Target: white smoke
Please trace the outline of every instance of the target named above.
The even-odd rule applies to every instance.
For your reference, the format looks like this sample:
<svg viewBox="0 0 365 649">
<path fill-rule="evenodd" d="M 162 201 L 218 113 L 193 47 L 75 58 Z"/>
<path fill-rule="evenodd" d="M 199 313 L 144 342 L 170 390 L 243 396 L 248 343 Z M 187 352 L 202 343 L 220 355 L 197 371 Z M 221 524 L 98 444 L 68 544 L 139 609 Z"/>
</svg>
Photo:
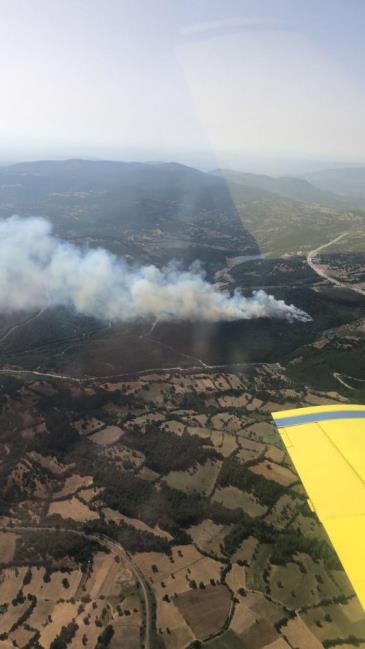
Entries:
<svg viewBox="0 0 365 649">
<path fill-rule="evenodd" d="M 305 322 L 311 319 L 305 312 L 260 290 L 253 293 L 252 297 L 246 298 L 237 289 L 231 297 L 228 293 L 219 291 L 204 279 L 202 272 L 194 268 L 184 272 L 170 264 L 161 270 L 152 265 L 133 267 L 104 249 L 83 249 L 59 239 L 52 234 L 51 224 L 43 218 L 22 218 L 14 216 L 0 222 L 0 312 L 27 311 L 54 305 L 73 306 L 77 312 L 105 320 L 124 321 L 146 316 L 154 316 L 161 320 L 182 319 L 216 321 L 227 321 L 265 317 L 275 317 L 292 321 L 297 320 Z"/>
</svg>

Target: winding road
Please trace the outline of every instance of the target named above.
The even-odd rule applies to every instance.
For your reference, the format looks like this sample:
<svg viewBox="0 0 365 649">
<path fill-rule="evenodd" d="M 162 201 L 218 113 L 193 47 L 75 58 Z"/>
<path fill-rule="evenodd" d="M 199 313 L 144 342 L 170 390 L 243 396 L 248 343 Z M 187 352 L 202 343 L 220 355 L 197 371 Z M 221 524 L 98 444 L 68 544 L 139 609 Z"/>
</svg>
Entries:
<svg viewBox="0 0 365 649">
<path fill-rule="evenodd" d="M 67 375 L 32 370 L 5 368 L 0 368 L 0 374 L 15 375 L 22 375 L 49 378 L 65 381 L 72 381 L 80 384 L 94 381 L 99 382 L 118 380 L 130 380 L 137 376 L 147 375 L 151 373 L 163 373 L 176 371 L 189 373 L 195 371 L 202 371 L 202 369 L 211 370 L 232 370 L 242 368 L 257 366 L 264 366 L 272 364 L 264 362 L 246 363 L 248 362 L 210 365 L 197 358 L 196 359 L 201 365 L 183 366 L 179 366 L 157 367 L 127 372 L 108 375 L 96 376 L 76 377 Z M 188 357 L 193 359 L 196 357 Z"/>
<path fill-rule="evenodd" d="M 328 242 L 307 253 L 307 264 L 322 278 L 337 286 L 351 290 L 361 295 L 365 296 L 365 290 L 342 282 L 332 277 L 325 272 L 322 266 L 314 261 L 320 251 L 339 241 L 349 233 L 345 232 Z M 344 380 L 343 376 L 348 379 L 352 379 L 354 377 L 347 376 L 337 372 L 333 372 L 333 377 L 342 385 L 348 389 L 352 390 L 356 389 Z M 353 379 L 357 381 L 362 379 Z"/>
<path fill-rule="evenodd" d="M 104 535 L 87 534 L 78 530 L 63 528 L 57 528 L 45 526 L 40 526 L 36 527 L 30 526 L 5 526 L 0 529 L 7 532 L 17 532 L 22 533 L 30 531 L 41 532 L 71 532 L 85 539 L 92 540 L 103 544 L 109 549 L 120 554 L 125 562 L 129 567 L 142 589 L 145 605 L 145 634 L 144 649 L 151 649 L 152 613 L 152 607 L 151 598 L 144 578 L 139 570 L 135 565 L 123 547 L 123 546 Z"/>
<path fill-rule="evenodd" d="M 348 389 L 352 390 L 356 389 L 355 388 L 351 386 L 344 380 L 343 381 L 342 375 L 338 372 L 333 372 L 333 377 L 342 385 Z"/>
<path fill-rule="evenodd" d="M 46 311 L 47 307 L 45 307 L 38 312 L 34 315 L 21 322 L 14 325 L 5 332 L 5 334 L 0 337 L 0 344 L 8 338 L 13 332 L 14 331 L 34 321 Z"/>
<path fill-rule="evenodd" d="M 100 537 L 84 535 L 89 538 L 101 541 L 110 549 L 120 553 L 122 555 L 125 562 L 130 568 L 141 587 L 143 593 L 145 604 L 145 641 L 144 645 L 145 649 L 150 649 L 151 645 L 152 615 L 152 607 L 150 595 L 144 578 L 139 570 L 132 561 L 123 547 L 118 543 L 103 535 L 98 536 Z"/>
<path fill-rule="evenodd" d="M 342 385 L 351 390 L 355 390 L 356 388 L 345 381 L 344 378 L 348 380 L 353 381 L 359 383 L 365 383 L 365 379 L 354 377 L 344 374 L 337 372 L 333 372 L 333 377 L 342 384 Z"/>
<path fill-rule="evenodd" d="M 333 244 L 339 241 L 346 236 L 347 236 L 348 232 L 346 231 L 328 242 L 322 245 L 311 251 L 307 255 L 307 262 L 314 272 L 322 278 L 333 284 L 333 285 L 351 290 L 361 295 L 365 296 L 365 290 L 355 286 L 340 281 L 331 276 L 326 273 L 322 266 L 314 261 L 317 255 L 323 250 Z"/>
</svg>

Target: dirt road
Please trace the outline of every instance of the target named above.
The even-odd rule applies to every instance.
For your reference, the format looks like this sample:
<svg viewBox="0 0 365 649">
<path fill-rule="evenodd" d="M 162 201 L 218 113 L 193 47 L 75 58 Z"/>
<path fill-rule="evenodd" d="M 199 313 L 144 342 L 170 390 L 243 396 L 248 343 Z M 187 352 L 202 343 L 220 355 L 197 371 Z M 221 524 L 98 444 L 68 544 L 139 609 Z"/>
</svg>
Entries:
<svg viewBox="0 0 365 649">
<path fill-rule="evenodd" d="M 130 568 L 141 587 L 145 603 L 145 636 L 144 649 L 151 649 L 152 612 L 152 607 L 151 598 L 143 576 L 125 550 L 122 545 L 106 536 L 101 534 L 87 534 L 78 530 L 62 528 L 56 528 L 44 526 L 35 527 L 31 526 L 13 526 L 5 527 L 1 528 L 8 532 L 17 532 L 21 533 L 29 531 L 42 532 L 71 532 L 83 538 L 103 543 L 106 546 L 112 551 L 116 552 L 123 557 L 123 559 Z"/>
<path fill-rule="evenodd" d="M 330 241 L 322 245 L 311 251 L 307 255 L 307 263 L 317 275 L 333 284 L 333 285 L 351 290 L 361 295 L 365 296 L 365 290 L 340 281 L 329 275 L 325 271 L 322 266 L 314 261 L 316 257 L 321 251 L 345 237 L 349 233 L 345 232 L 336 237 Z"/>
</svg>

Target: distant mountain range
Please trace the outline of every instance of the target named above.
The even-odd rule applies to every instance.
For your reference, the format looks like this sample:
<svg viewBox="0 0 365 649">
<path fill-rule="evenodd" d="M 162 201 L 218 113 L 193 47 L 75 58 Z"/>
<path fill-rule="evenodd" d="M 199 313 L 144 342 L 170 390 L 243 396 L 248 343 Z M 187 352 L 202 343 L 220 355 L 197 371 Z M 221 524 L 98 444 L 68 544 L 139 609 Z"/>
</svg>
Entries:
<svg viewBox="0 0 365 649">
<path fill-rule="evenodd" d="M 204 172 L 189 166 L 173 162 L 157 162 L 151 163 L 108 161 L 97 161 L 78 159 L 71 160 L 24 162 L 0 167 L 0 175 L 1 191 L 6 183 L 8 189 L 13 185 L 19 187 L 18 181 L 21 176 L 23 186 L 32 185 L 32 191 L 70 191 L 70 185 L 77 185 L 77 190 L 81 191 L 81 185 L 90 188 L 90 183 L 111 188 L 117 185 L 121 188 L 136 186 L 155 190 L 188 186 L 190 190 L 194 186 L 203 184 L 213 186 L 217 181 L 217 177 L 243 186 L 250 190 L 257 189 L 291 199 L 307 202 L 320 202 L 337 201 L 341 198 L 354 197 L 365 197 L 365 167 L 336 168 L 312 172 L 299 177 L 285 176 L 277 177 L 261 174 L 250 173 L 229 169 L 216 169 L 209 173 Z M 255 198 L 255 192 L 251 192 L 251 197 Z"/>
<path fill-rule="evenodd" d="M 337 168 L 314 172 L 304 176 L 310 182 L 325 191 L 334 192 L 345 197 L 365 201 L 365 167 L 347 167 L 343 168 Z"/>
<path fill-rule="evenodd" d="M 365 168 L 354 167 L 315 172 L 299 178 L 290 176 L 276 177 L 227 169 L 217 169 L 209 173 L 175 162 L 145 163 L 71 159 L 62 161 L 48 161 L 26 162 L 0 167 L 0 218 L 13 214 L 47 216 L 55 225 L 57 233 L 70 239 L 80 238 L 91 242 L 102 241 L 114 250 L 115 240 L 119 241 L 116 252 L 124 254 L 137 246 L 135 233 L 154 230 L 157 251 L 158 232 L 165 232 L 165 250 L 180 258 L 180 240 L 184 240 L 190 231 L 190 244 L 199 242 L 200 247 L 205 244 L 203 232 L 219 232 L 220 245 L 226 235 L 239 238 L 245 225 L 264 208 L 265 213 L 284 214 L 301 210 L 305 204 L 327 206 L 343 209 L 365 207 Z M 148 249 L 141 239 L 138 246 L 139 254 Z"/>
<path fill-rule="evenodd" d="M 163 192 L 164 199 L 170 193 L 188 191 L 190 195 L 195 189 L 208 188 L 216 188 L 221 189 L 226 187 L 225 178 L 221 178 L 216 174 L 210 174 L 185 165 L 173 162 L 157 163 L 124 162 L 106 161 L 92 161 L 76 159 L 61 161 L 43 161 L 19 163 L 8 166 L 0 167 L 0 200 L 3 196 L 4 192 L 18 200 L 22 193 L 29 191 L 29 198 L 43 195 L 47 192 L 76 192 L 96 190 L 119 191 L 123 190 L 125 196 L 129 191 L 138 190 L 138 195 L 143 196 L 147 191 L 149 197 L 158 196 Z M 260 186 L 254 184 L 246 190 L 245 194 L 248 200 L 261 198 Z"/>
<path fill-rule="evenodd" d="M 289 328 L 286 322 L 266 320 L 259 325 L 257 321 L 202 328 L 173 325 L 156 330 L 151 341 L 145 335 L 146 327 L 143 323 L 137 331 L 128 325 L 107 329 L 93 319 L 81 318 L 68 309 L 49 310 L 17 328 L 19 320 L 7 314 L 0 314 L 1 363 L 75 374 L 111 373 L 146 367 L 174 366 L 191 362 L 191 356 L 203 358 L 209 363 L 276 360 L 313 340 L 314 327 L 319 331 L 341 324 L 353 317 L 353 302 L 342 304 L 335 290 L 329 289 L 328 299 L 310 288 L 316 278 L 305 262 L 306 253 L 344 232 L 352 232 L 355 245 L 365 220 L 365 211 L 350 214 L 342 197 L 318 187 L 307 178 L 279 177 L 222 170 L 208 173 L 177 163 L 139 163 L 72 159 L 63 161 L 29 162 L 0 167 L 0 219 L 16 213 L 24 217 L 43 216 L 52 222 L 55 234 L 84 249 L 103 247 L 133 265 L 154 264 L 160 268 L 174 260 L 184 269 L 199 260 L 209 282 L 223 284 L 228 291 L 239 288 L 249 296 L 253 288 L 265 288 L 277 298 L 300 307 L 314 316 L 313 325 L 292 324 Z"/>
<path fill-rule="evenodd" d="M 339 198 L 333 190 L 328 191 L 312 184 L 308 179 L 285 176 L 286 177 L 274 177 L 266 175 L 256 174 L 224 169 L 218 169 L 211 172 L 216 175 L 221 176 L 230 181 L 237 183 L 246 187 L 255 187 L 271 193 L 295 200 L 313 203 L 319 203 L 338 202 Z"/>
<path fill-rule="evenodd" d="M 167 210 L 175 221 L 198 220 L 202 210 L 224 211 L 233 214 L 235 210 L 229 186 L 225 178 L 173 162 L 151 164 L 134 162 L 96 161 L 74 159 L 62 161 L 44 161 L 19 163 L 5 167 L 0 167 L 0 217 L 16 212 L 24 214 L 46 214 L 52 219 L 55 215 L 59 224 L 65 218 L 69 220 L 76 216 L 79 221 L 82 214 L 87 213 L 87 221 L 98 223 L 103 217 L 104 227 L 109 223 L 127 223 L 134 228 L 157 225 L 159 221 L 158 212 L 163 213 Z M 237 186 L 240 198 L 246 202 L 257 201 L 265 199 L 275 200 L 275 196 L 258 186 Z"/>
<path fill-rule="evenodd" d="M 197 188 L 224 188 L 226 182 L 235 184 L 245 188 L 245 199 L 250 200 L 268 199 L 274 195 L 305 202 L 333 203 L 339 201 L 342 197 L 360 195 L 365 194 L 364 186 L 365 168 L 336 169 L 317 172 L 301 178 L 287 176 L 279 177 L 249 173 L 228 169 L 219 169 L 207 173 L 185 165 L 172 162 L 143 163 L 137 162 L 98 161 L 75 159 L 62 161 L 46 161 L 26 162 L 0 167 L 0 201 L 18 202 L 22 196 L 26 201 L 35 200 L 47 193 L 106 191 L 110 192 L 123 191 L 125 196 L 136 188 L 141 196 L 146 191 L 150 199 L 153 194 L 157 197 L 163 192 L 164 200 L 168 194 L 180 193 L 188 191 L 190 195 Z"/>
<path fill-rule="evenodd" d="M 153 164 L 130 162 L 72 160 L 27 162 L 0 168 L 0 218 L 14 214 L 44 216 L 53 222 L 57 234 L 67 239 L 93 246 L 101 245 L 120 255 L 127 255 L 134 260 L 163 264 L 175 257 L 187 264 L 199 259 L 208 266 L 224 260 L 227 255 L 255 254 L 259 252 L 254 237 L 245 229 L 232 196 L 232 187 L 224 178 L 173 162 Z M 271 203 L 280 201 L 280 197 L 256 187 L 244 187 L 237 185 L 239 203 L 250 204 L 265 200 Z"/>
</svg>

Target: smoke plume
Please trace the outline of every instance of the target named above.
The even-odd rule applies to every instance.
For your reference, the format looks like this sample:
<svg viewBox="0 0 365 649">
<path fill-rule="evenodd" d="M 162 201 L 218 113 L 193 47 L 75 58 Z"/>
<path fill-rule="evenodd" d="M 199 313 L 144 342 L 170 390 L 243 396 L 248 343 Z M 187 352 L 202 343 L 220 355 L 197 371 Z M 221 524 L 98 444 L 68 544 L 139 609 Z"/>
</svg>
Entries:
<svg viewBox="0 0 365 649">
<path fill-rule="evenodd" d="M 218 290 L 204 279 L 203 273 L 198 269 L 183 271 L 171 264 L 161 270 L 152 265 L 133 267 L 104 249 L 83 249 L 59 239 L 52 234 L 51 224 L 43 218 L 22 218 L 14 216 L 0 222 L 0 312 L 29 311 L 50 306 L 61 305 L 74 307 L 77 312 L 105 320 L 125 321 L 140 317 L 154 316 L 162 320 L 180 319 L 218 321 L 228 321 L 264 317 L 273 317 L 289 320 L 309 321 L 311 317 L 301 310 L 259 290 L 247 299 L 237 289 L 232 296 Z"/>
</svg>

